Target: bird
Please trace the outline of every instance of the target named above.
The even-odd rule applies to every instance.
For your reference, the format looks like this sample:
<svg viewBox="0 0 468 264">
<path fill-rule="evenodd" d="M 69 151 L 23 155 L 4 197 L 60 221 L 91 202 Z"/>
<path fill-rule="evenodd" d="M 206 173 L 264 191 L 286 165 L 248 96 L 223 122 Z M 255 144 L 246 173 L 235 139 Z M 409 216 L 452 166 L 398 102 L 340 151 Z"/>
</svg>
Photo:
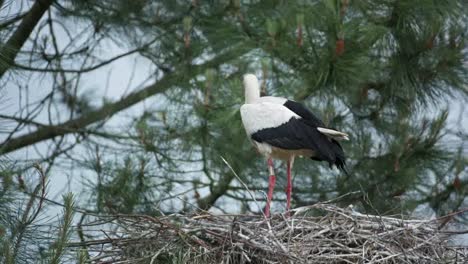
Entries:
<svg viewBox="0 0 468 264">
<path fill-rule="evenodd" d="M 240 108 L 241 120 L 247 135 L 254 148 L 267 159 L 269 175 L 269 181 L 266 205 L 264 211 L 266 217 L 270 217 L 270 206 L 276 179 L 274 168 L 273 159 L 278 159 L 287 162 L 286 212 L 289 216 L 291 200 L 292 182 L 291 172 L 295 157 L 307 157 L 316 161 L 325 161 L 329 163 L 330 168 L 334 165 L 347 174 L 345 152 L 338 141 L 350 139 L 348 134 L 328 127 L 308 109 L 300 103 L 286 98 L 271 96 L 260 96 L 260 88 L 258 79 L 253 73 L 243 74 L 243 83 L 245 95 L 245 102 Z"/>
</svg>

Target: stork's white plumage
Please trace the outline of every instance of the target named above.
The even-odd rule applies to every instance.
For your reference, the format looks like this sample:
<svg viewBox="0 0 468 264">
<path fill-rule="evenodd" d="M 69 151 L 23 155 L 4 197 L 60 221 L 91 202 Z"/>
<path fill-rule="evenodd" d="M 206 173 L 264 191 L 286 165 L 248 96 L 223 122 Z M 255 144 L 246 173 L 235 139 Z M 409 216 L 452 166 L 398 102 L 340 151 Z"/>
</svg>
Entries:
<svg viewBox="0 0 468 264">
<path fill-rule="evenodd" d="M 252 74 L 244 74 L 245 104 L 240 107 L 242 122 L 249 138 L 256 149 L 267 158 L 270 175 L 267 202 L 264 215 L 269 216 L 271 200 L 276 179 L 274 174 L 272 157 L 287 161 L 287 212 L 290 208 L 290 202 L 292 187 L 291 170 L 295 156 L 303 156 L 320 161 L 327 161 L 330 166 L 334 165 L 346 172 L 345 167 L 345 156 L 342 148 L 337 140 L 349 140 L 348 134 L 329 128 L 325 127 L 324 123 L 303 106 L 298 103 L 285 98 L 269 96 L 260 97 L 260 89 L 257 77 Z"/>
</svg>

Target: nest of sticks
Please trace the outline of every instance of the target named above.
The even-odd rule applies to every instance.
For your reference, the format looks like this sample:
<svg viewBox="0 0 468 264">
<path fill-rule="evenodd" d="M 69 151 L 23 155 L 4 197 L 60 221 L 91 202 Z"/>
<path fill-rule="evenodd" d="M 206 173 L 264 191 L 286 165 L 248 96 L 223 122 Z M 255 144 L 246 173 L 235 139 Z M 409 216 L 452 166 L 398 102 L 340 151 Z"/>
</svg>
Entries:
<svg viewBox="0 0 468 264">
<path fill-rule="evenodd" d="M 141 215 L 121 215 L 101 217 L 97 221 L 83 225 L 83 229 L 91 226 L 95 233 L 102 233 L 100 238 L 73 243 L 69 246 L 77 248 L 85 248 L 89 254 L 91 263 L 467 263 L 467 249 L 450 246 L 450 234 L 438 229 L 438 220 L 405 220 L 397 218 L 363 214 L 356 212 L 350 208 L 341 208 L 331 204 L 320 203 L 314 205 L 295 209 L 289 218 L 282 214 L 273 215 L 269 220 L 263 216 L 198 214 L 189 216 L 177 214 L 159 217 L 153 217 Z M 106 225 L 105 231 L 95 226 Z"/>
</svg>

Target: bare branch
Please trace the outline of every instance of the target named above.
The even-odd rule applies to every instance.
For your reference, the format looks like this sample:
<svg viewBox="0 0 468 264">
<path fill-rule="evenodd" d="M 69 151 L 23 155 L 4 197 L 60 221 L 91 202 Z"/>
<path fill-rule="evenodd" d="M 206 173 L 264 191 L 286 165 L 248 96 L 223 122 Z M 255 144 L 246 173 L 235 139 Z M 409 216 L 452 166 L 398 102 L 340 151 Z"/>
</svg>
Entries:
<svg viewBox="0 0 468 264">
<path fill-rule="evenodd" d="M 48 9 L 55 0 L 37 0 L 28 13 L 24 18 L 16 30 L 7 42 L 1 47 L 0 54 L 0 58 L 2 61 L 0 64 L 0 79 L 4 74 L 14 63 L 14 61 L 18 53 L 43 15 Z"/>
<path fill-rule="evenodd" d="M 134 92 L 116 102 L 105 105 L 97 110 L 89 112 L 82 116 L 57 125 L 53 125 L 40 128 L 34 132 L 9 140 L 0 144 L 0 155 L 2 155 L 27 146 L 32 145 L 45 140 L 75 132 L 79 129 L 84 128 L 96 122 L 104 120 L 123 110 L 156 94 L 162 93 L 171 87 L 174 83 L 182 83 L 192 78 L 207 68 L 215 67 L 221 64 L 238 57 L 247 49 L 241 45 L 236 45 L 236 48 L 224 53 L 212 60 L 199 65 L 195 65 L 190 67 L 183 65 L 173 72 L 165 75 L 161 80 L 146 87 L 139 91 Z"/>
</svg>

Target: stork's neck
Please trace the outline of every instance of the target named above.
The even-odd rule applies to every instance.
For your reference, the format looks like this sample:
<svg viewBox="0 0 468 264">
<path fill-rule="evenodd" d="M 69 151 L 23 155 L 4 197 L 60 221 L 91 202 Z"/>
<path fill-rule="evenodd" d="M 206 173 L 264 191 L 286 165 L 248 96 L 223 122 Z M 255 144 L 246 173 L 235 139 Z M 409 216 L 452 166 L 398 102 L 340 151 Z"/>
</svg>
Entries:
<svg viewBox="0 0 468 264">
<path fill-rule="evenodd" d="M 258 81 L 256 78 L 249 78 L 244 80 L 245 96 L 245 103 L 254 103 L 259 97 L 260 99 L 260 89 Z"/>
</svg>

